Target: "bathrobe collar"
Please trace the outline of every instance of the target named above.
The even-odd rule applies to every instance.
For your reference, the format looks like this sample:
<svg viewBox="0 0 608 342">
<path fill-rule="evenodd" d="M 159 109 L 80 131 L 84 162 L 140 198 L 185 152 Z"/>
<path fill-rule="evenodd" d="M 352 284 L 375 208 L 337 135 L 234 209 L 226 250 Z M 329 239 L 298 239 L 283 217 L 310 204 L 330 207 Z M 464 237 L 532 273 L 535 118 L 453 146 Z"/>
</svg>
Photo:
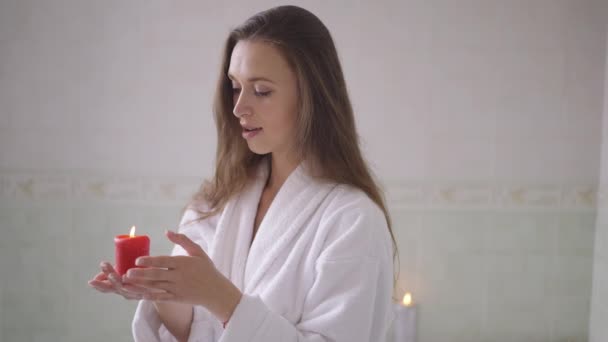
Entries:
<svg viewBox="0 0 608 342">
<path fill-rule="evenodd" d="M 271 265 L 285 248 L 293 247 L 293 240 L 302 232 L 310 218 L 334 186 L 330 183 L 321 182 L 312 178 L 308 173 L 304 163 L 300 164 L 288 177 L 273 200 L 260 225 L 252 244 L 251 242 L 255 218 L 259 201 L 269 174 L 269 164 L 267 160 L 260 164 L 256 177 L 243 192 L 228 202 L 219 219 L 215 236 L 209 253 L 217 268 L 237 286 L 243 293 L 253 293 Z M 232 256 L 222 254 L 232 252 Z"/>
</svg>

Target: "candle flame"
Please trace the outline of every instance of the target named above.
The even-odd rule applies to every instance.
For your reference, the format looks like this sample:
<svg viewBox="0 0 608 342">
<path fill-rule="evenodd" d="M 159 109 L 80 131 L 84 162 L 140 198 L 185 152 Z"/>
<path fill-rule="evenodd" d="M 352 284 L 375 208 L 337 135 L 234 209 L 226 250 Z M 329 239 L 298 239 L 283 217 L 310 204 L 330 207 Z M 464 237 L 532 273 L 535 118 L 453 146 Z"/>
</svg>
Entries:
<svg viewBox="0 0 608 342">
<path fill-rule="evenodd" d="M 412 296 L 410 292 L 406 292 L 403 298 L 403 305 L 407 306 L 411 306 L 412 304 Z"/>
<path fill-rule="evenodd" d="M 134 226 L 133 225 L 130 231 L 130 237 L 134 237 L 135 235 L 135 231 L 136 227 Z"/>
</svg>

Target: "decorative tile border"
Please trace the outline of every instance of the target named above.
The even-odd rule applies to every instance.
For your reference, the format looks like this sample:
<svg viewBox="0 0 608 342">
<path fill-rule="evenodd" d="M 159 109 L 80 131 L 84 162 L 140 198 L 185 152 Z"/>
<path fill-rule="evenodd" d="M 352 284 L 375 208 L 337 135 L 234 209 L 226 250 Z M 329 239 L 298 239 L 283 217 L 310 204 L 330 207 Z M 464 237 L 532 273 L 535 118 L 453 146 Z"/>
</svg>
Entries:
<svg viewBox="0 0 608 342">
<path fill-rule="evenodd" d="M 605 205 L 606 201 L 598 203 L 598 186 L 592 185 L 518 184 L 502 184 L 457 182 L 432 184 L 392 182 L 385 182 L 387 191 L 387 199 L 391 207 L 395 209 L 426 209 L 444 208 L 463 209 L 570 209 L 595 210 L 600 205 Z"/>
<path fill-rule="evenodd" d="M 387 191 L 387 199 L 391 209 L 433 209 L 437 208 L 460 209 L 501 209 L 571 209 L 594 210 L 599 206 L 604 208 L 608 203 L 608 186 L 600 187 L 590 184 L 559 185 L 555 184 L 503 184 L 460 182 L 440 183 L 385 181 L 384 186 Z M 0 173 L 0 199 L 4 200 L 27 201 L 91 201 L 114 202 L 131 201 L 147 203 L 162 202 L 173 202 L 181 204 L 188 200 L 201 184 L 203 178 L 157 178 L 92 175 L 52 175 L 17 172 L 11 173 Z"/>
<path fill-rule="evenodd" d="M 159 178 L 100 176 L 59 176 L 16 174 L 0 174 L 0 199 L 6 200 L 27 201 L 102 201 L 106 202 L 119 201 L 164 202 L 176 202 L 183 203 L 188 200 L 200 185 L 203 179 L 185 178 L 163 179 Z"/>
</svg>

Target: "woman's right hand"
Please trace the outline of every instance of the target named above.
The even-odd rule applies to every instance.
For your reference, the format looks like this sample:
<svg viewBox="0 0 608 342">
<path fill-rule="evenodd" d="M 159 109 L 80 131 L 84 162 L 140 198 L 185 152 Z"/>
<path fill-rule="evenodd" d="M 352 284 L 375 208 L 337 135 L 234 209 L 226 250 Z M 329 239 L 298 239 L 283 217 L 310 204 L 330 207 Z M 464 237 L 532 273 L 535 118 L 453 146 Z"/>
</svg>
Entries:
<svg viewBox="0 0 608 342">
<path fill-rule="evenodd" d="M 122 296 L 126 299 L 131 300 L 139 300 L 143 299 L 143 294 L 149 291 L 148 289 L 130 284 L 126 284 L 122 282 L 122 278 L 114 269 L 110 263 L 105 261 L 100 264 L 102 272 L 98 273 L 93 279 L 88 282 L 88 284 L 97 290 L 104 293 L 115 293 Z"/>
</svg>

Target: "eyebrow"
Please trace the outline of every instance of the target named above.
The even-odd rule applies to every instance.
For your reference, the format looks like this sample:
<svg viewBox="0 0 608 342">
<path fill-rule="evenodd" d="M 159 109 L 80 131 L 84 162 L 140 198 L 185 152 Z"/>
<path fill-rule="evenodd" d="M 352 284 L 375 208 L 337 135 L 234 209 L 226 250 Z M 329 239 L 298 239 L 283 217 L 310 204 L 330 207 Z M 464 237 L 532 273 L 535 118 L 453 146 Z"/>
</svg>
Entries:
<svg viewBox="0 0 608 342">
<path fill-rule="evenodd" d="M 251 77 L 246 80 L 249 82 L 264 81 L 269 82 L 274 84 L 275 82 L 267 78 L 263 77 Z M 227 74 L 228 78 L 232 79 L 230 80 L 235 80 L 235 77 L 229 73 Z"/>
</svg>

